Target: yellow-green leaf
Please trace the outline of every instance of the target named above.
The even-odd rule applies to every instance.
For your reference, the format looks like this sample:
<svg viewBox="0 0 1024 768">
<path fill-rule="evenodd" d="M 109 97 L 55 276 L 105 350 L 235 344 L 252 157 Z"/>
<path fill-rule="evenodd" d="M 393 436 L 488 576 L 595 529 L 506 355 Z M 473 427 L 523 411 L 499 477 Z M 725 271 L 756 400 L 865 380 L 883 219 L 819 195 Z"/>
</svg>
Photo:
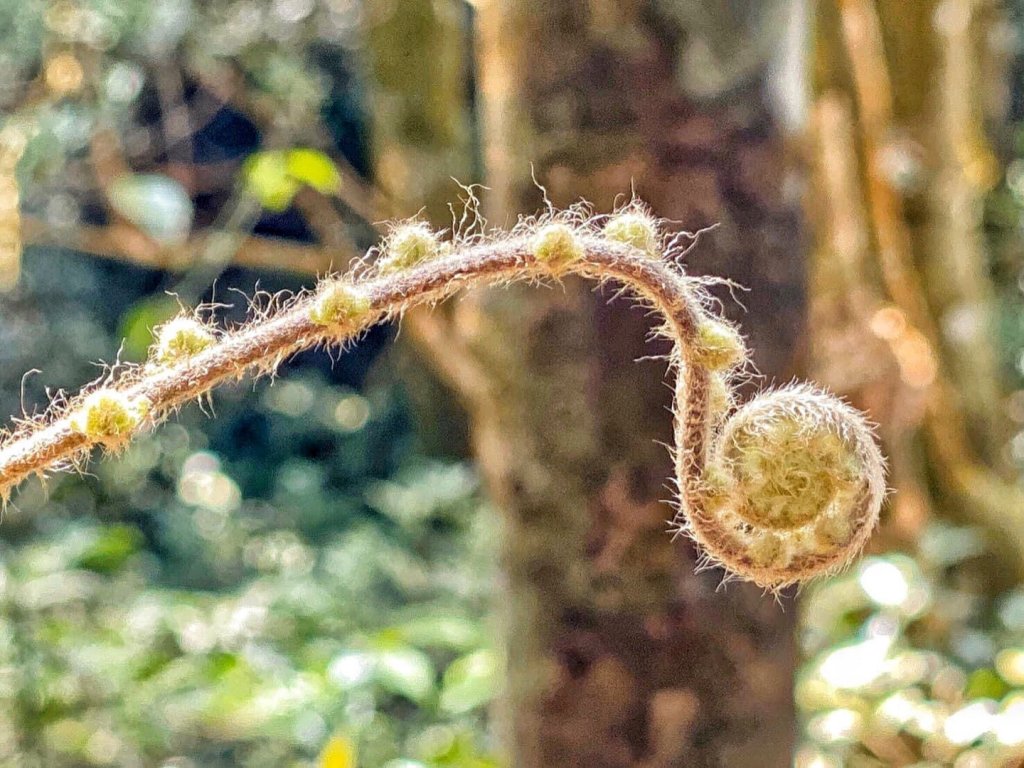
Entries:
<svg viewBox="0 0 1024 768">
<path fill-rule="evenodd" d="M 295 180 L 311 187 L 324 194 L 329 194 L 336 191 L 341 182 L 340 174 L 334 162 L 325 153 L 304 147 L 287 151 L 286 164 L 288 174 Z"/>
<path fill-rule="evenodd" d="M 375 679 L 386 690 L 404 696 L 414 702 L 420 702 L 427 698 L 435 689 L 435 669 L 428 656 L 419 650 L 409 647 L 399 647 L 378 651 Z"/>
<path fill-rule="evenodd" d="M 456 659 L 445 671 L 440 699 L 441 710 L 455 714 L 461 714 L 488 703 L 494 698 L 500 685 L 501 671 L 499 661 L 495 653 L 488 649 L 482 649 Z"/>
<path fill-rule="evenodd" d="M 306 148 L 286 150 L 268 150 L 255 153 L 246 160 L 242 170 L 243 182 L 248 193 L 257 199 L 263 207 L 280 213 L 290 206 L 295 195 L 304 184 L 324 194 L 330 194 L 336 192 L 341 182 L 341 177 L 336 165 L 326 153 Z"/>
<path fill-rule="evenodd" d="M 280 151 L 265 151 L 255 153 L 247 158 L 242 169 L 243 182 L 247 192 L 258 200 L 263 207 L 271 211 L 280 212 L 288 208 L 301 185 L 289 172 L 287 159 L 285 153 Z"/>
</svg>

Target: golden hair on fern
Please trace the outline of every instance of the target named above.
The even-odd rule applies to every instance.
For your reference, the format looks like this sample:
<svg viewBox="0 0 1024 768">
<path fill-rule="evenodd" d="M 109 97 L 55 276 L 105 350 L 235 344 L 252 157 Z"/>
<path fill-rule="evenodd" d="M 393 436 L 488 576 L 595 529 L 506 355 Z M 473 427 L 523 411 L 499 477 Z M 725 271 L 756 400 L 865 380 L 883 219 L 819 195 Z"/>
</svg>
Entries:
<svg viewBox="0 0 1024 768">
<path fill-rule="evenodd" d="M 696 541 L 709 562 L 725 566 L 732 574 L 773 589 L 840 569 L 857 555 L 876 524 L 884 495 L 884 462 L 865 417 L 836 398 L 804 385 L 763 393 L 735 409 L 729 374 L 747 362 L 747 349 L 737 328 L 708 313 L 704 287 L 676 264 L 677 248 L 643 204 L 634 201 L 608 217 L 594 217 L 584 206 L 524 219 L 510 232 L 445 241 L 423 221 L 395 224 L 369 266 L 344 276 L 323 278 L 315 290 L 238 328 L 222 331 L 185 314 L 158 328 L 148 362 L 140 366 L 124 366 L 104 384 L 52 407 L 41 419 L 21 423 L 0 440 L 0 494 L 5 498 L 29 475 L 81 465 L 95 445 L 116 450 L 138 432 L 167 418 L 178 406 L 204 395 L 222 381 L 273 372 L 287 355 L 321 344 L 341 344 L 414 305 L 435 303 L 465 287 L 576 275 L 620 284 L 664 316 L 662 332 L 673 340 L 675 461 L 678 509 L 673 526 Z"/>
</svg>

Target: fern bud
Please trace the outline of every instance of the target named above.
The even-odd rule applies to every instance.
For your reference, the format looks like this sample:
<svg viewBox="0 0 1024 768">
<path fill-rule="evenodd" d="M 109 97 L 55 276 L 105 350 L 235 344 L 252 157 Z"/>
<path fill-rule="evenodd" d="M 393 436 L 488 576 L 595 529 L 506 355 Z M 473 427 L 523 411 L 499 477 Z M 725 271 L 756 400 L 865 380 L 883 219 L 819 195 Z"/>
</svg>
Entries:
<svg viewBox="0 0 1024 768">
<path fill-rule="evenodd" d="M 191 317 L 179 316 L 159 327 L 155 333 L 156 341 L 150 351 L 150 360 L 161 365 L 169 365 L 188 358 L 216 344 L 216 338 L 213 332 L 199 321 Z"/>
<path fill-rule="evenodd" d="M 655 258 L 660 257 L 660 240 L 656 220 L 640 208 L 628 208 L 610 217 L 604 226 L 602 231 L 605 238 L 609 240 L 631 246 Z"/>
<path fill-rule="evenodd" d="M 680 503 L 675 525 L 699 542 L 710 560 L 728 567 L 733 573 L 773 589 L 840 568 L 861 549 L 877 520 L 884 495 L 884 464 L 864 417 L 836 399 L 804 386 L 761 395 L 737 410 L 733 405 L 729 377 L 748 357 L 742 337 L 730 324 L 705 314 L 711 297 L 675 265 L 655 258 L 642 263 L 634 250 L 608 246 L 615 241 L 656 257 L 663 243 L 656 221 L 636 200 L 606 220 L 601 241 L 595 239 L 591 209 L 584 205 L 520 222 L 509 237 L 456 236 L 454 245 L 444 245 L 424 222 L 399 223 L 385 239 L 377 273 L 408 271 L 392 277 L 378 274 L 360 281 L 358 265 L 345 277 L 321 282 L 315 294 L 299 302 L 273 302 L 272 312 L 260 312 L 243 328 L 223 338 L 194 318 L 178 317 L 158 329 L 148 365 L 106 378 L 107 385 L 0 436 L 0 503 L 21 480 L 52 467 L 75 465 L 95 443 L 117 448 L 144 424 L 158 421 L 181 405 L 248 371 L 269 374 L 290 354 L 333 338 L 339 341 L 385 317 L 395 317 L 414 306 L 434 303 L 463 287 L 530 280 L 572 272 L 598 281 L 615 280 L 665 315 L 663 330 L 676 343 L 675 455 Z M 409 268 L 444 254 L 427 268 Z"/>
<path fill-rule="evenodd" d="M 309 317 L 315 324 L 335 328 L 343 328 L 350 327 L 367 314 L 371 308 L 371 301 L 358 287 L 343 281 L 333 281 L 320 288 L 309 310 Z"/>
<path fill-rule="evenodd" d="M 109 445 L 115 445 L 130 436 L 139 426 L 150 411 L 151 403 L 145 398 L 132 399 L 122 393 L 112 389 L 101 389 L 91 393 L 85 397 L 71 419 L 70 423 L 73 430 L 93 440 Z"/>
<path fill-rule="evenodd" d="M 442 251 L 442 245 L 438 236 L 426 223 L 413 221 L 396 226 L 384 241 L 383 254 L 378 262 L 379 272 L 386 273 L 403 270 L 439 256 Z"/>
<path fill-rule="evenodd" d="M 727 381 L 726 374 L 716 372 L 711 374 L 709 381 L 708 405 L 713 423 L 717 424 L 725 417 L 732 408 L 734 404 L 733 394 Z"/>
<path fill-rule="evenodd" d="M 728 324 L 715 319 L 705 318 L 698 325 L 696 337 L 691 355 L 691 361 L 712 371 L 724 371 L 734 368 L 745 360 L 747 355 L 746 345 L 737 330 Z"/>
<path fill-rule="evenodd" d="M 553 271 L 557 272 L 572 263 L 583 258 L 584 254 L 584 249 L 576 232 L 572 227 L 564 223 L 552 222 L 541 227 L 534 236 L 531 245 L 531 252 L 537 261 L 545 265 Z"/>
<path fill-rule="evenodd" d="M 691 522 L 692 532 L 714 559 L 763 586 L 777 587 L 842 568 L 859 552 L 876 523 L 884 496 L 884 463 L 873 436 L 862 415 L 837 399 L 807 387 L 795 387 L 759 396 L 736 411 L 726 422 L 707 473 L 714 481 L 707 484 L 705 511 Z"/>
</svg>

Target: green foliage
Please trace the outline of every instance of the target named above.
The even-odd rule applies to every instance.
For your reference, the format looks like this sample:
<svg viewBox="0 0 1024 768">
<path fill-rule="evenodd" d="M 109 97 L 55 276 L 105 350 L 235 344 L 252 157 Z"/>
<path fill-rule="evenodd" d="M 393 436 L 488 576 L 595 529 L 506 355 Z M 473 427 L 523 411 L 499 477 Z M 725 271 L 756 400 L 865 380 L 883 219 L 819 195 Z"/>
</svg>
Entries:
<svg viewBox="0 0 1024 768">
<path fill-rule="evenodd" d="M 334 162 L 325 154 L 315 150 L 299 148 L 285 151 L 269 150 L 255 153 L 248 158 L 243 166 L 242 177 L 247 192 L 258 200 L 263 207 L 278 212 L 287 209 L 302 186 L 307 185 L 324 194 L 334 194 L 342 180 Z"/>
<path fill-rule="evenodd" d="M 1007 163 L 1004 178 L 985 198 L 985 224 L 990 266 L 996 293 L 995 302 L 996 319 L 994 344 L 1003 364 L 1002 369 L 1010 394 L 1005 404 L 1012 425 L 1007 454 L 1020 479 L 1024 483 L 1024 299 L 1024 179 L 1024 116 L 1017 105 L 1012 150 L 1015 157 Z M 1007 6 L 1018 24 L 1024 17 L 1024 3 L 1016 0 Z M 1018 70 L 1014 90 L 1018 95 L 1024 91 L 1024 80 Z"/>
<path fill-rule="evenodd" d="M 110 131 L 132 169 L 148 166 L 152 173 L 127 174 L 106 191 L 112 208 L 160 242 L 180 243 L 193 224 L 192 201 L 180 183 L 153 166 L 154 156 L 166 149 L 172 163 L 184 157 L 194 158 L 193 137 L 154 123 L 152 101 L 159 102 L 160 120 L 180 120 L 182 107 L 167 84 L 181 77 L 182 86 L 223 81 L 228 71 L 237 72 L 246 84 L 239 109 L 269 115 L 285 144 L 318 123 L 321 110 L 328 106 L 329 82 L 316 54 L 327 53 L 335 75 L 341 67 L 339 51 L 350 43 L 358 25 L 359 8 L 335 9 L 311 3 L 284 3 L 266 0 L 248 3 L 127 0 L 83 0 L 79 2 L 0 0 L 0 125 L 17 120 L 30 140 L 17 170 L 24 209 L 60 227 L 79 222 L 96 203 L 97 184 L 87 160 L 91 141 L 98 133 Z M 334 163 L 319 150 L 297 149 L 282 153 L 256 153 L 260 166 L 250 182 L 255 195 L 272 211 L 283 210 L 302 183 L 325 193 L 336 192 L 340 177 Z M 79 72 L 77 83 L 60 89 L 47 85 L 47 68 L 57 56 L 69 57 Z M 201 131 L 213 114 L 187 126 L 189 133 Z"/>
<path fill-rule="evenodd" d="M 341 182 L 341 177 L 336 165 L 325 153 L 307 148 L 298 148 L 289 150 L 285 154 L 285 163 L 288 174 L 293 178 L 324 194 L 334 194 Z"/>
<path fill-rule="evenodd" d="M 468 712 L 485 705 L 494 698 L 498 691 L 500 676 L 500 668 L 497 657 L 491 649 L 480 649 L 461 657 L 452 663 L 445 672 L 441 694 L 440 705 L 442 710 L 457 714 Z"/>
<path fill-rule="evenodd" d="M 95 478 L 66 476 L 26 487 L 0 528 L 0 764 L 52 767 L 162 765 L 197 767 L 344 766 L 355 751 L 360 768 L 409 766 L 465 768 L 492 766 L 485 711 L 494 692 L 466 674 L 467 658 L 494 657 L 485 622 L 493 587 L 495 528 L 472 471 L 460 463 L 425 459 L 416 452 L 400 390 L 383 367 L 363 392 L 331 382 L 314 368 L 301 366 L 271 387 L 225 389 L 214 396 L 215 421 L 194 408 L 95 468 Z M 47 253 L 26 261 L 26 294 L 4 304 L 9 331 L 32 333 L 40 353 L 79 367 L 55 372 L 72 380 L 95 374 L 85 360 L 96 352 L 85 341 L 112 348 L 119 318 L 102 318 L 107 283 L 88 275 L 100 265 Z M 21 385 L 16 362 L 0 371 L 0 395 L 18 401 Z"/>
<path fill-rule="evenodd" d="M 249 157 L 243 167 L 242 172 L 243 183 L 247 192 L 258 200 L 262 206 L 269 210 L 279 212 L 288 208 L 292 200 L 301 187 L 301 183 L 289 173 L 284 153 L 278 152 L 258 152 Z"/>
<path fill-rule="evenodd" d="M 1017 764 L 1024 755 L 1024 593 L 1019 588 L 991 598 L 977 576 L 984 568 L 985 543 L 975 530 L 932 524 L 926 531 L 914 559 L 897 553 L 866 558 L 849 572 L 812 587 L 802 608 L 803 650 L 808 660 L 798 678 L 796 696 L 804 721 L 806 739 L 795 765 L 831 768 L 852 765 L 894 764 L 988 766 Z"/>
<path fill-rule="evenodd" d="M 0 720 L 23 758 L 46 766 L 149 763 L 180 753 L 204 765 L 280 766 L 279 760 L 308 760 L 333 731 L 352 732 L 361 747 L 361 765 L 374 766 L 414 752 L 428 765 L 473 766 L 481 713 L 496 691 L 497 664 L 485 641 L 478 613 L 468 615 L 444 582 L 455 581 L 463 590 L 475 581 L 457 558 L 479 565 L 486 542 L 470 521 L 479 502 L 462 494 L 430 509 L 397 540 L 369 521 L 316 544 L 281 529 L 258 533 L 249 517 L 207 519 L 213 509 L 196 506 L 192 520 L 224 557 L 253 563 L 229 590 L 187 591 L 160 584 L 159 569 L 138 528 L 128 524 L 69 523 L 51 535 L 3 552 L 0 667 L 7 671 L 9 684 L 0 695 Z M 424 465 L 390 487 L 411 497 L 429 497 L 432 481 L 457 473 L 463 494 L 475 493 L 470 477 L 457 466 Z M 407 545 L 438 536 L 432 529 L 442 518 L 460 525 L 430 545 L 448 551 L 444 559 L 416 553 Z M 441 750 L 422 747 L 423 730 L 443 726 L 455 746 Z M 418 601 L 414 616 L 403 605 L 410 595 Z M 405 507 L 389 507 L 383 512 L 405 517 Z M 134 447 L 123 462 L 139 461 Z M 487 585 L 477 584 L 477 605 Z"/>
</svg>

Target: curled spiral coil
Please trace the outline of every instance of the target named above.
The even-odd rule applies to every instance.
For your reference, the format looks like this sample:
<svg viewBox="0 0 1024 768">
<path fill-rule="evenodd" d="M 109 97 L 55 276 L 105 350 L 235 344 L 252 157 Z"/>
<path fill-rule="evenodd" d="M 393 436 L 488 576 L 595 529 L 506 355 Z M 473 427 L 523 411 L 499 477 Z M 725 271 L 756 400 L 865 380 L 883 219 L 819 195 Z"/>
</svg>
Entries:
<svg viewBox="0 0 1024 768">
<path fill-rule="evenodd" d="M 777 587 L 800 581 L 843 567 L 860 551 L 876 523 L 885 492 L 884 461 L 873 436 L 862 415 L 838 399 L 803 384 L 760 394 L 729 415 L 715 436 L 703 476 L 701 506 L 679 523 L 706 551 L 709 558 L 763 586 Z"/>
<path fill-rule="evenodd" d="M 840 569 L 859 552 L 877 522 L 884 495 L 884 461 L 864 416 L 835 397 L 803 385 L 760 394 L 739 408 L 733 408 L 732 374 L 747 362 L 747 350 L 737 329 L 710 314 L 701 281 L 691 278 L 676 264 L 679 248 L 644 206 L 634 201 L 609 217 L 595 217 L 583 206 L 523 220 L 509 233 L 461 235 L 446 243 L 422 221 L 396 224 L 373 255 L 344 276 L 323 278 L 315 290 L 230 330 L 221 330 L 199 315 L 186 313 L 157 329 L 149 361 L 139 366 L 122 365 L 76 396 L 59 398 L 40 418 L 25 420 L 0 439 L 0 498 L 31 474 L 80 467 L 94 446 L 119 450 L 139 431 L 161 421 L 188 401 L 204 397 L 214 386 L 248 373 L 269 374 L 292 353 L 322 344 L 345 344 L 379 321 L 398 317 L 411 306 L 435 303 L 469 285 L 561 278 L 570 274 L 620 283 L 665 316 L 662 332 L 674 341 L 675 395 L 675 457 L 679 507 L 673 527 L 698 542 L 708 563 L 724 565 L 732 574 L 773 589 Z"/>
</svg>

